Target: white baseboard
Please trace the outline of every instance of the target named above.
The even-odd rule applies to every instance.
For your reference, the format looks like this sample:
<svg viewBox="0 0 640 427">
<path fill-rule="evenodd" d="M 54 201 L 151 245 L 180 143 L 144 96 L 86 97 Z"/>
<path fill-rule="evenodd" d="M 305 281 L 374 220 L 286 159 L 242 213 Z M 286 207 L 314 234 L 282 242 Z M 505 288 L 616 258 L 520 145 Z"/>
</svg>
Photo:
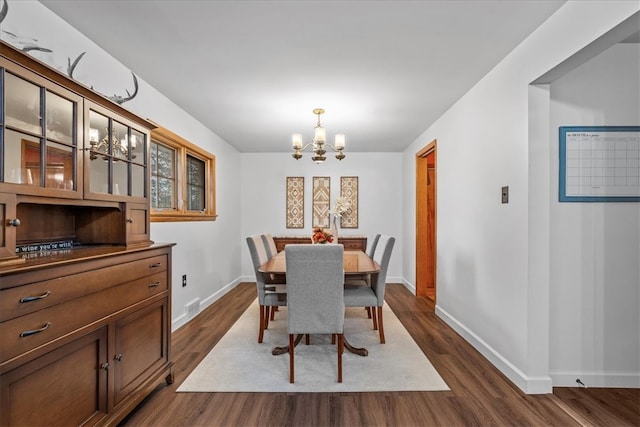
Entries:
<svg viewBox="0 0 640 427">
<path fill-rule="evenodd" d="M 200 312 L 212 304 L 223 296 L 232 289 L 236 287 L 238 284 L 244 281 L 240 278 L 233 281 L 217 291 L 213 294 L 203 299 L 200 303 Z M 197 316 L 191 318 L 185 313 L 172 320 L 172 333 L 178 329 L 186 324 L 191 320 Z M 246 281 L 255 281 L 255 278 L 251 278 L 251 280 L 247 279 Z"/>
<path fill-rule="evenodd" d="M 552 393 L 552 382 L 551 378 L 547 376 L 537 377 L 531 377 L 527 376 L 499 353 L 468 328 L 440 307 L 436 305 L 436 315 L 439 317 L 467 341 L 510 380 L 526 394 L 543 394 Z"/>
<path fill-rule="evenodd" d="M 409 282 L 408 281 L 401 277 L 402 278 L 393 278 L 393 280 L 387 280 L 387 282 L 392 283 L 401 283 L 414 295 L 416 295 L 416 290 L 415 285 Z"/>
<path fill-rule="evenodd" d="M 579 379 L 587 387 L 623 388 L 640 388 L 640 374 L 637 372 L 591 372 L 560 371 L 556 372 L 550 372 L 550 376 L 554 387 L 582 387 L 576 380 Z"/>
</svg>

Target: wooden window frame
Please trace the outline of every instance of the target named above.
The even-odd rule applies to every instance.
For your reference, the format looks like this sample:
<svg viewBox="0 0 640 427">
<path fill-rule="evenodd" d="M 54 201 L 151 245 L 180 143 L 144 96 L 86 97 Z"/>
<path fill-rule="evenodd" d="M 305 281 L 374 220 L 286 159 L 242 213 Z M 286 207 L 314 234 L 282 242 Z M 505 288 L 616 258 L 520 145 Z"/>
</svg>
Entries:
<svg viewBox="0 0 640 427">
<path fill-rule="evenodd" d="M 215 164 L 215 156 L 163 127 L 157 127 L 151 131 L 151 144 L 156 143 L 172 148 L 176 151 L 176 209 L 155 209 L 151 200 L 151 213 L 150 218 L 151 222 L 203 221 L 215 221 L 217 217 L 216 211 Z M 186 168 L 187 154 L 205 162 L 205 195 L 206 199 L 204 211 L 188 211 L 185 198 L 186 190 Z"/>
</svg>

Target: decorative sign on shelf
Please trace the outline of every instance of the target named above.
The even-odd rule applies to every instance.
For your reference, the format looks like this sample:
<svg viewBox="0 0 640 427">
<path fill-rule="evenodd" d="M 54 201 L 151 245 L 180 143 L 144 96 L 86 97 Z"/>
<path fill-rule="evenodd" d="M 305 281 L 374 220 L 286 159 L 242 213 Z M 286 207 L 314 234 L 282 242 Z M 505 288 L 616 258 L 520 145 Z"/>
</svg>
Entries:
<svg viewBox="0 0 640 427">
<path fill-rule="evenodd" d="M 16 254 L 21 254 L 26 253 L 46 251 L 52 251 L 64 249 L 71 249 L 73 246 L 73 241 L 55 241 L 57 242 L 36 243 L 26 244 L 28 245 L 16 246 L 15 250 Z"/>
<path fill-rule="evenodd" d="M 640 126 L 597 126 L 595 127 L 560 127 L 559 144 L 559 171 L 559 202 L 640 202 Z"/>
</svg>

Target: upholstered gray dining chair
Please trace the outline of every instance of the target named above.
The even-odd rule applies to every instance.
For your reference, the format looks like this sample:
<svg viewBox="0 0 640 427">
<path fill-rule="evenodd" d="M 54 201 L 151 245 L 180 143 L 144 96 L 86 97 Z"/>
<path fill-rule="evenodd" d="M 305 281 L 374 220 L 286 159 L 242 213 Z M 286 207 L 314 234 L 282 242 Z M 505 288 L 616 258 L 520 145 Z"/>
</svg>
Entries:
<svg viewBox="0 0 640 427">
<path fill-rule="evenodd" d="M 278 253 L 274 238 L 271 234 L 267 233 L 262 235 L 263 242 L 267 253 L 267 258 L 270 259 Z M 272 283 L 286 284 L 286 274 L 269 274 L 269 278 Z M 270 320 L 274 320 L 275 312 L 279 310 L 275 306 L 271 311 Z"/>
<path fill-rule="evenodd" d="M 345 285 L 350 286 L 360 285 L 363 286 L 371 286 L 371 274 L 366 274 L 361 276 L 354 279 L 345 279 Z M 382 234 L 378 233 L 374 237 L 367 253 L 368 256 L 373 259 L 377 246 L 379 240 L 381 235 Z M 365 307 L 368 315 L 368 318 L 372 319 L 371 307 Z M 377 329 L 377 325 L 373 326 Z"/>
<path fill-rule="evenodd" d="M 379 240 L 382 234 L 376 234 L 373 239 L 371 245 L 366 253 L 369 257 L 373 259 L 377 246 Z M 370 285 L 370 274 L 353 280 L 346 280 L 344 284 L 363 284 L 365 280 L 367 285 Z"/>
<path fill-rule="evenodd" d="M 263 241 L 267 252 L 267 256 L 269 259 L 276 255 L 278 253 L 274 238 L 271 234 L 267 233 L 266 234 L 262 234 Z"/>
<path fill-rule="evenodd" d="M 268 328 L 271 310 L 279 306 L 287 306 L 286 286 L 281 283 L 273 283 L 269 275 L 259 271 L 260 266 L 269 260 L 263 237 L 262 235 L 253 235 L 246 238 L 253 264 L 256 280 L 257 292 L 260 311 L 260 317 L 258 342 L 262 344 L 263 340 L 264 330 Z"/>
<path fill-rule="evenodd" d="M 372 307 L 376 309 L 372 313 L 374 329 L 378 329 L 381 343 L 385 343 L 385 338 L 384 334 L 382 308 L 384 303 L 385 288 L 388 266 L 396 238 L 385 235 L 381 235 L 378 241 L 373 259 L 380 265 L 381 269 L 379 273 L 373 274 L 370 286 L 362 284 L 349 283 L 345 283 L 344 290 L 344 301 L 346 307 Z"/>
<path fill-rule="evenodd" d="M 344 280 L 343 259 L 343 245 L 290 244 L 285 247 L 287 279 L 287 321 L 289 337 L 290 373 L 290 383 L 294 383 L 294 334 L 331 334 L 338 337 L 337 359 L 338 375 L 338 382 L 342 382 L 342 355 L 344 348 L 344 340 L 343 333 L 345 309 L 343 287 Z"/>
<path fill-rule="evenodd" d="M 381 236 L 379 233 L 374 236 L 371 246 L 367 252 L 367 255 L 371 258 L 373 259 L 378 242 Z"/>
</svg>

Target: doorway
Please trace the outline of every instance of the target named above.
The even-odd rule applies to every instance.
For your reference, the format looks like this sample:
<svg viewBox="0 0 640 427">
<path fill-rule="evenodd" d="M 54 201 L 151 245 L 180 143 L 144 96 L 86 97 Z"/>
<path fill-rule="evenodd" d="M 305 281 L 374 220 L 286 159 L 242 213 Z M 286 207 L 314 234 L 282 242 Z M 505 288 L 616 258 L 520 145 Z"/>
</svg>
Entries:
<svg viewBox="0 0 640 427">
<path fill-rule="evenodd" d="M 436 259 L 437 255 L 436 224 L 437 215 L 436 202 L 437 177 L 436 156 L 436 140 L 434 140 L 416 154 L 416 296 L 425 296 L 436 301 Z"/>
</svg>

